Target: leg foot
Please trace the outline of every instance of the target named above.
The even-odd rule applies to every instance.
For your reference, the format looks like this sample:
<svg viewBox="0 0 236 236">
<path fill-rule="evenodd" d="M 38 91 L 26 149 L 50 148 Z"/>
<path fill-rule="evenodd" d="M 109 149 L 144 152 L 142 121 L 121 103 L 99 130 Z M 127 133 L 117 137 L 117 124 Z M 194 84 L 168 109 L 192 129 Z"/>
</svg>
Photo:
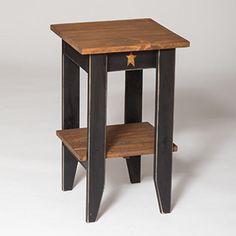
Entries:
<svg viewBox="0 0 236 236">
<path fill-rule="evenodd" d="M 67 148 L 63 145 L 62 148 L 63 149 L 62 152 L 62 190 L 65 191 L 72 190 L 73 188 L 74 180 L 76 172 L 78 162 Z"/>
<path fill-rule="evenodd" d="M 126 158 L 125 157 L 127 165 L 129 174 L 130 182 L 133 183 L 140 183 L 141 181 L 141 156 L 134 156 L 136 157 Z"/>
</svg>

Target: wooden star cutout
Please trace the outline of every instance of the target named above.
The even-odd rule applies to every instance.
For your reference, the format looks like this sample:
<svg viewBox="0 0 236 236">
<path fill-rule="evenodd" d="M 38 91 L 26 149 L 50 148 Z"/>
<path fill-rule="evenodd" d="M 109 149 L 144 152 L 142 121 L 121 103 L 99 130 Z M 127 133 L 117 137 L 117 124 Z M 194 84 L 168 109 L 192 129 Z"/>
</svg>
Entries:
<svg viewBox="0 0 236 236">
<path fill-rule="evenodd" d="M 130 64 L 134 66 L 135 68 L 135 61 L 136 55 L 134 55 L 131 53 L 125 57 L 127 57 L 127 66 L 131 65 Z"/>
</svg>

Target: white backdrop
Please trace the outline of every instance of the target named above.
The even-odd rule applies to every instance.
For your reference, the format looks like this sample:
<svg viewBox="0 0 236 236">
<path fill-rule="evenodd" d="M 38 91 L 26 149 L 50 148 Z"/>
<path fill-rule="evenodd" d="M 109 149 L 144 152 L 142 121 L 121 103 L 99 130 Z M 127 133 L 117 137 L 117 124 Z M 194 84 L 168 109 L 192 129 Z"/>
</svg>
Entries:
<svg viewBox="0 0 236 236">
<path fill-rule="evenodd" d="M 54 52 L 59 51 L 59 41 L 53 34 L 49 32 L 49 25 L 53 23 L 102 20 L 150 17 L 183 36 L 191 41 L 191 48 L 186 50 L 179 50 L 179 55 L 181 64 L 181 68 L 185 68 L 185 73 L 203 73 L 207 72 L 216 73 L 235 73 L 236 68 L 232 62 L 235 51 L 235 43 L 236 35 L 234 30 L 236 25 L 235 16 L 235 1 L 231 0 L 224 1 L 216 0 L 210 0 L 206 1 L 202 0 L 195 1 L 191 0 L 182 0 L 176 1 L 166 0 L 126 1 L 122 0 L 118 1 L 98 0 L 74 1 L 57 1 L 53 0 L 49 1 L 31 1 L 27 0 L 17 1 L 5 1 L 1 0 L 1 5 L 0 24 L 1 30 L 0 34 L 1 38 L 1 66 L 8 66 L 16 64 L 23 69 L 27 65 L 38 67 L 40 66 L 52 68 L 58 65 L 58 55 Z"/>
<path fill-rule="evenodd" d="M 235 199 L 236 194 L 235 183 L 236 179 L 235 170 L 236 111 L 234 103 L 235 99 L 236 77 L 235 55 L 236 51 L 236 18 L 235 14 L 236 2 L 232 0 L 221 1 L 217 0 L 199 1 L 187 0 L 172 1 L 168 0 L 124 1 L 98 0 L 74 1 L 31 1 L 27 0 L 15 1 L 1 1 L 0 16 L 0 135 L 1 150 L 0 155 L 0 235 L 75 235 L 80 234 L 127 235 L 132 233 L 138 235 L 211 235 L 234 235 L 235 229 L 236 208 Z M 142 163 L 142 184 L 130 185 L 125 163 L 122 159 L 107 161 L 107 171 L 106 186 L 97 224 L 85 224 L 85 174 L 82 168 L 78 168 L 75 190 L 64 193 L 60 191 L 60 143 L 55 134 L 55 130 L 60 129 L 61 40 L 49 30 L 49 25 L 55 23 L 92 21 L 118 19 L 139 18 L 152 18 L 190 41 L 192 47 L 184 49 L 177 49 L 176 80 L 175 130 L 174 139 L 179 147 L 179 152 L 174 155 L 172 213 L 167 215 L 159 215 L 154 186 L 152 180 L 152 157 L 144 157 Z M 121 72 L 109 73 L 108 120 L 110 124 L 123 122 L 124 84 L 124 74 Z M 143 120 L 153 121 L 154 91 L 154 70 L 145 70 L 144 83 Z M 81 120 L 82 126 L 86 126 L 86 75 L 82 70 L 81 75 Z"/>
</svg>

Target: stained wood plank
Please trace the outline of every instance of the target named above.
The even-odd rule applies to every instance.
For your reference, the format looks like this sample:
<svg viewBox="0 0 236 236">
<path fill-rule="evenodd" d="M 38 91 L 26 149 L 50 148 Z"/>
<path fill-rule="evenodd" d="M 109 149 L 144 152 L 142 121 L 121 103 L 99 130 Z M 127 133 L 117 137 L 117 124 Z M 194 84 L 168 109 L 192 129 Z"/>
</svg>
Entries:
<svg viewBox="0 0 236 236">
<path fill-rule="evenodd" d="M 107 158 L 128 157 L 143 155 L 154 154 L 154 127 L 150 123 L 146 122 L 140 123 L 135 123 L 116 125 L 107 126 L 106 130 L 107 134 L 107 141 L 106 156 Z M 57 131 L 57 135 L 78 160 L 83 161 L 87 161 L 87 128 L 82 128 L 78 129 L 70 129 Z M 173 143 L 173 151 L 177 151 L 177 146 Z"/>
<path fill-rule="evenodd" d="M 147 18 L 147 19 L 120 20 L 112 21 L 92 22 L 78 23 L 56 24 L 51 25 L 51 30 L 55 33 L 76 50 L 83 55 L 90 54 L 111 53 L 118 52 L 141 51 L 184 47 L 188 47 L 190 42 L 151 19 Z"/>
</svg>

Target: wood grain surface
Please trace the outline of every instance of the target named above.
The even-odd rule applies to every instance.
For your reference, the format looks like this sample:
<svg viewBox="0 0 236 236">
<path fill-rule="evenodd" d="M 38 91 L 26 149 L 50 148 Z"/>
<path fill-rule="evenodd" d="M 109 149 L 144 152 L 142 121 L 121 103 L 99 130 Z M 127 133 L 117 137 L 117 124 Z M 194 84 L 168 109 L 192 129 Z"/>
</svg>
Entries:
<svg viewBox="0 0 236 236">
<path fill-rule="evenodd" d="M 85 23 L 77 23 L 57 24 L 51 25 L 51 30 L 59 36 L 72 47 L 80 53 L 84 55 L 89 54 L 96 54 L 120 52 L 139 51 L 154 50 L 174 48 L 187 47 L 190 45 L 189 41 L 169 30 L 158 23 L 151 19 L 145 19 L 119 20 L 113 21 L 89 22 Z"/>
<path fill-rule="evenodd" d="M 146 122 L 140 123 L 135 123 L 116 125 L 107 126 L 106 133 L 107 133 L 106 156 L 108 158 L 126 157 L 130 157 L 140 155 L 146 155 L 154 153 L 154 127 L 150 123 Z M 57 131 L 57 135 L 78 160 L 83 161 L 87 161 L 87 128 L 81 128 L 77 129 L 70 129 Z M 177 151 L 177 146 L 173 143 L 173 151 Z"/>
</svg>

